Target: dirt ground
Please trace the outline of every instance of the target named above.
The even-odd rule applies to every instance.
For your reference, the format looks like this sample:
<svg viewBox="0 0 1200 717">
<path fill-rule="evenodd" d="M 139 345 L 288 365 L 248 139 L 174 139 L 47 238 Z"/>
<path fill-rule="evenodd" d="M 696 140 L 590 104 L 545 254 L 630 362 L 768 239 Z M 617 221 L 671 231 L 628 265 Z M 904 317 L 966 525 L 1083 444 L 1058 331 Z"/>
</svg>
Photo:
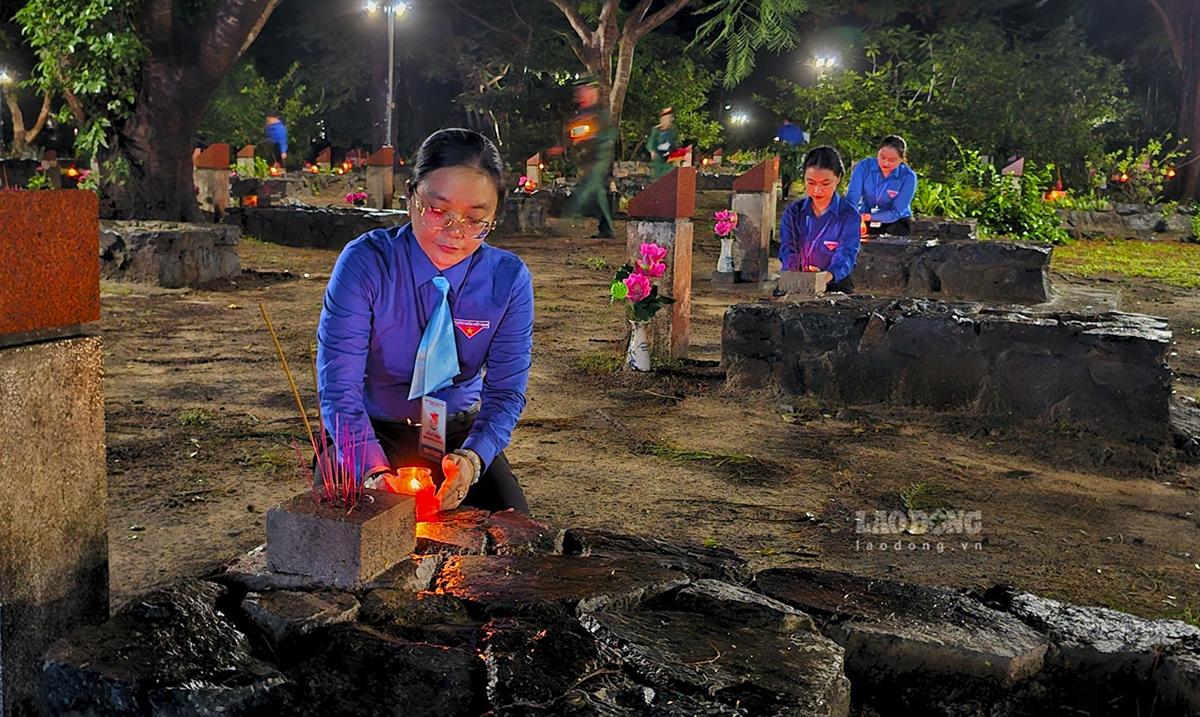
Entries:
<svg viewBox="0 0 1200 717">
<path fill-rule="evenodd" d="M 846 409 L 796 397 L 734 394 L 725 389 L 719 364 L 721 316 L 726 307 L 749 296 L 715 289 L 706 280 L 719 248 L 699 221 L 693 305 L 692 357 L 643 376 L 617 370 L 625 336 L 624 314 L 606 303 L 611 267 L 623 262 L 623 243 L 583 238 L 591 229 L 554 219 L 558 237 L 497 237 L 493 243 L 521 254 L 534 273 L 537 306 L 534 357 L 526 410 L 507 452 L 536 516 L 559 526 L 581 525 L 727 547 L 751 559 L 754 567 L 817 566 L 952 587 L 983 587 L 1004 582 L 1051 597 L 1113 607 L 1149 616 L 1200 618 L 1200 465 L 1112 466 L 1111 453 L 1087 435 L 1008 428 L 977 417 L 873 406 Z M 325 285 L 337 251 L 298 250 L 248 240 L 241 248 L 243 275 L 236 281 L 183 292 L 117 283 L 103 286 L 111 569 L 114 606 L 162 582 L 201 573 L 263 542 L 265 509 L 305 488 L 291 441 L 304 432 L 258 307 L 265 303 L 310 411 L 315 414 L 311 349 Z M 1055 281 L 1120 291 L 1120 308 L 1168 317 L 1178 343 L 1170 359 L 1182 393 L 1195 397 L 1200 386 L 1200 298 L 1182 290 L 1145 283 L 1056 277 Z M 979 510 L 983 531 L 969 540 L 908 536 L 916 549 L 865 550 L 869 537 L 855 531 L 855 512 L 906 508 Z"/>
</svg>

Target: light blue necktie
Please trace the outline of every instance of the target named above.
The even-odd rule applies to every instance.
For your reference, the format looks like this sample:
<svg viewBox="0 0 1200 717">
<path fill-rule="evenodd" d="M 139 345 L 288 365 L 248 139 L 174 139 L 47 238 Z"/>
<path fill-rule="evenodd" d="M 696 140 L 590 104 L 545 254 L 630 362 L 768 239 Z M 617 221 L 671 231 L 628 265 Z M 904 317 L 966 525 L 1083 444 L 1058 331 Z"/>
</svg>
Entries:
<svg viewBox="0 0 1200 717">
<path fill-rule="evenodd" d="M 454 377 L 460 372 L 452 318 L 448 301 L 449 281 L 443 276 L 436 276 L 431 281 L 440 292 L 441 297 L 428 322 L 418 348 L 410 389 L 409 400 L 433 393 L 451 384 Z"/>
</svg>

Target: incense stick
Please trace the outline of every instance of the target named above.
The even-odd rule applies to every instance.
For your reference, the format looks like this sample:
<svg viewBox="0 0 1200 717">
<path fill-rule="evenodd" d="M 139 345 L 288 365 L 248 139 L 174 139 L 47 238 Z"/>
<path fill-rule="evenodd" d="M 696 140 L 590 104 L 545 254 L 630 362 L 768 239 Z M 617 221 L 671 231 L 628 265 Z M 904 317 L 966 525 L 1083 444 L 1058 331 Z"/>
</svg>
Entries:
<svg viewBox="0 0 1200 717">
<path fill-rule="evenodd" d="M 259 302 L 260 310 L 273 341 L 278 355 L 306 429 L 311 444 L 316 445 L 315 438 L 293 376 L 290 370 L 280 342 L 270 320 L 264 302 Z"/>
</svg>

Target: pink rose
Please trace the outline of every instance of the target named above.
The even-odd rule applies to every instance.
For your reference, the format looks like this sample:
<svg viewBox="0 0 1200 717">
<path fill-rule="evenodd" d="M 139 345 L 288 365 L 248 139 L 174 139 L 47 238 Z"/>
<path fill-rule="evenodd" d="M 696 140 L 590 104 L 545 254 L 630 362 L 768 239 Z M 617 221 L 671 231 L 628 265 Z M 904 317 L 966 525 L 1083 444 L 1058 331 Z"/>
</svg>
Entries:
<svg viewBox="0 0 1200 717">
<path fill-rule="evenodd" d="M 662 262 L 657 262 L 649 264 L 643 264 L 639 261 L 637 268 L 640 273 L 650 278 L 656 278 L 660 277 L 665 273 L 666 265 Z"/>
<path fill-rule="evenodd" d="M 640 247 L 643 262 L 650 264 L 662 261 L 667 255 L 667 248 L 653 243 L 643 243 Z"/>
<path fill-rule="evenodd" d="M 733 228 L 733 224 L 727 221 L 718 221 L 715 226 L 714 230 L 717 236 L 722 237 L 729 235 Z"/>
<path fill-rule="evenodd" d="M 623 281 L 628 289 L 628 293 L 627 297 L 631 303 L 636 303 L 648 297 L 651 291 L 651 283 L 649 277 L 640 273 L 633 273 Z"/>
</svg>

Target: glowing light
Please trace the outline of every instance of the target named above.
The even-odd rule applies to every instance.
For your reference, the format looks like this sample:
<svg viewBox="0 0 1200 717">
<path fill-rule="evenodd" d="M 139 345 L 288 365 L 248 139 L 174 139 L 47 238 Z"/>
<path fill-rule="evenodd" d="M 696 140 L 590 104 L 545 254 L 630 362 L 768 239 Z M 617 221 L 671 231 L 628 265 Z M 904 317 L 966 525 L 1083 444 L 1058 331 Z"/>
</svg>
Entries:
<svg viewBox="0 0 1200 717">
<path fill-rule="evenodd" d="M 11 79 L 6 69 L 0 69 L 0 86 L 7 84 L 11 81 Z"/>
<path fill-rule="evenodd" d="M 241 206 L 248 207 L 254 207 L 258 206 L 258 195 L 249 195 L 241 198 Z"/>
<path fill-rule="evenodd" d="M 1118 180 L 1122 183 L 1126 183 L 1130 180 L 1128 174 L 1123 172 L 1119 177 Z"/>
<path fill-rule="evenodd" d="M 373 14 L 379 11 L 380 8 L 378 3 L 372 0 L 368 0 L 364 5 L 364 10 L 368 13 Z"/>
<path fill-rule="evenodd" d="M 595 132 L 592 126 L 584 121 L 571 126 L 569 132 L 569 137 L 574 141 L 579 141 L 591 137 Z"/>
<path fill-rule="evenodd" d="M 538 165 L 539 170 L 545 169 L 544 168 L 544 164 L 540 163 Z"/>
<path fill-rule="evenodd" d="M 1177 175 L 1175 168 L 1172 167 L 1167 170 L 1166 175 L 1167 179 L 1172 179 Z"/>
<path fill-rule="evenodd" d="M 729 117 L 730 124 L 738 126 L 748 124 L 750 121 L 750 115 L 744 111 L 738 111 L 732 113 Z"/>
<path fill-rule="evenodd" d="M 67 177 L 74 178 L 79 176 L 80 172 L 76 167 L 72 166 L 67 169 L 65 173 Z"/>
<path fill-rule="evenodd" d="M 342 167 L 340 166 L 335 170 L 337 175 L 338 173 L 339 177 L 340 175 L 344 175 L 346 170 Z"/>
<path fill-rule="evenodd" d="M 352 162 L 348 161 L 344 161 L 341 166 L 345 171 L 350 171 L 353 167 Z"/>
</svg>

